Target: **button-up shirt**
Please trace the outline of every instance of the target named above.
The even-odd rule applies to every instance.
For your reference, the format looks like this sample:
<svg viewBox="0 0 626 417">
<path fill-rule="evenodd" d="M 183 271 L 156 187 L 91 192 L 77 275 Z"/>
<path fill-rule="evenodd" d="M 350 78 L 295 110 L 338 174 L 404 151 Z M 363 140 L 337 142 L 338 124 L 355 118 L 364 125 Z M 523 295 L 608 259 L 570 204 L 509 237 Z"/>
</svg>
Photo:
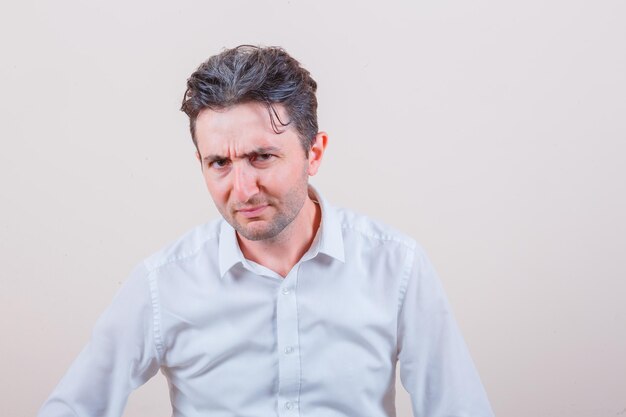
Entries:
<svg viewBox="0 0 626 417">
<path fill-rule="evenodd" d="M 439 281 L 422 248 L 414 240 L 364 216 L 328 205 L 311 187 L 311 193 L 321 206 L 322 220 L 312 246 L 284 278 L 267 268 L 243 257 L 233 228 L 222 219 L 199 226 L 136 266 L 94 328 L 93 335 L 39 412 L 39 417 L 121 417 L 129 394 L 161 370 L 169 381 L 173 417 L 386 417 L 395 416 L 395 373 L 398 360 L 401 382 L 411 397 L 414 417 L 487 417 L 493 415 L 484 390 L 455 321 Z"/>
</svg>

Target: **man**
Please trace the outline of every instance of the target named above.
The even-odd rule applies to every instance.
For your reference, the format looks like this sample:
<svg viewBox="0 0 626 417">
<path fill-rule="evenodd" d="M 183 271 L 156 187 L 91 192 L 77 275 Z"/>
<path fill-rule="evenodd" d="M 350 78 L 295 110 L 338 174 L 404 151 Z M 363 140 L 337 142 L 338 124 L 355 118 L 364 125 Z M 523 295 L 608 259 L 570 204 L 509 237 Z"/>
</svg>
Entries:
<svg viewBox="0 0 626 417">
<path fill-rule="evenodd" d="M 218 416 L 249 417 L 282 416 L 349 417 L 386 417 L 395 415 L 395 364 L 399 359 L 401 381 L 411 396 L 414 415 L 427 417 L 492 416 L 489 403 L 436 276 L 422 249 L 412 239 L 367 218 L 330 205 L 308 183 L 308 177 L 317 173 L 329 138 L 317 129 L 316 83 L 305 69 L 282 49 L 241 46 L 211 57 L 189 78 L 182 108 L 190 119 L 190 130 L 207 188 L 223 218 L 198 227 L 138 265 L 96 325 L 92 338 L 39 412 L 39 417 L 108 417 L 121 416 L 129 393 L 161 370 L 169 381 L 173 411 L 175 417 Z"/>
</svg>

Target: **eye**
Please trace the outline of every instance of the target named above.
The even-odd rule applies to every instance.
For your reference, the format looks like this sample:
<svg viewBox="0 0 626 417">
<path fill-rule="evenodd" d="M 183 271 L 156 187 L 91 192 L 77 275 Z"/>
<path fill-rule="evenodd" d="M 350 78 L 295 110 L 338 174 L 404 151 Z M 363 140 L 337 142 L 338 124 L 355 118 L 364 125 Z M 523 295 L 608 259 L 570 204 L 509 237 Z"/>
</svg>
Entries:
<svg viewBox="0 0 626 417">
<path fill-rule="evenodd" d="M 227 167 L 230 162 L 228 159 L 218 159 L 212 161 L 208 164 L 209 168 L 218 169 L 218 170 Z"/>
<path fill-rule="evenodd" d="M 275 156 L 275 155 L 268 153 L 260 153 L 262 154 L 257 154 L 251 157 L 251 162 L 259 164 L 262 164 L 271 161 Z"/>
</svg>

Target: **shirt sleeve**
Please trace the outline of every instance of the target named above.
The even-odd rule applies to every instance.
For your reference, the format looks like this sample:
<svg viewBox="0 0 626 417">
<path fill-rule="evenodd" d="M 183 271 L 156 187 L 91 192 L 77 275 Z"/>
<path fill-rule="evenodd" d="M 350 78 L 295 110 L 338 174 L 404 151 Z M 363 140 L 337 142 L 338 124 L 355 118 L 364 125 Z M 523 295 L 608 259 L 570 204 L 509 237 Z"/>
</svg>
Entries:
<svg viewBox="0 0 626 417">
<path fill-rule="evenodd" d="M 75 360 L 38 413 L 38 417 L 118 417 L 122 415 L 128 397 L 133 390 L 155 375 L 160 366 L 159 357 L 155 342 L 155 325 L 157 318 L 153 313 L 151 289 L 146 268 L 141 264 L 136 267 L 114 298 L 111 304 L 99 318 L 94 328 L 91 339 Z"/>
<path fill-rule="evenodd" d="M 401 383 L 410 395 L 414 417 L 494 417 L 486 394 L 462 336 L 454 318 L 440 282 L 432 266 L 422 250 L 418 248 L 408 256 L 405 272 L 406 283 L 399 314 L 398 341 L 398 359 L 400 363 L 400 375 Z"/>
</svg>

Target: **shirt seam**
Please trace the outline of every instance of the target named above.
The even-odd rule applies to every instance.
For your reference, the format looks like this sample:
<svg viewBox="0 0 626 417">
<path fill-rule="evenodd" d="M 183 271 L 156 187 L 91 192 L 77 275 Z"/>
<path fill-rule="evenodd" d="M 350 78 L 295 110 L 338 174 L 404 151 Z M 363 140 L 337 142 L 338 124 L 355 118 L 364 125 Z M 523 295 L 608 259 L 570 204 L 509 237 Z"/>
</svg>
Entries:
<svg viewBox="0 0 626 417">
<path fill-rule="evenodd" d="M 406 298 L 406 294 L 408 289 L 409 281 L 412 275 L 414 267 L 414 262 L 416 254 L 416 244 L 412 245 L 409 245 L 411 250 L 408 253 L 406 257 L 399 289 L 399 293 L 398 308 L 396 322 L 396 341 L 398 340 L 398 336 L 400 332 L 400 317 Z M 398 353 L 398 346 L 396 342 L 396 353 Z"/>
<path fill-rule="evenodd" d="M 158 284 L 154 272 L 149 270 L 148 275 L 152 312 L 153 340 L 155 349 L 157 353 L 157 359 L 160 367 L 162 366 L 164 358 L 164 351 L 162 337 L 160 301 L 158 291 Z"/>
<path fill-rule="evenodd" d="M 219 235 L 215 235 L 207 238 L 201 242 L 198 246 L 191 250 L 178 255 L 172 256 L 155 263 L 152 265 L 147 264 L 148 260 L 143 261 L 147 270 L 151 273 L 156 271 L 168 265 L 185 260 L 194 256 L 198 254 L 202 248 L 204 246 L 208 243 L 213 240 L 218 239 Z"/>
<path fill-rule="evenodd" d="M 403 238 L 390 235 L 377 234 L 366 231 L 360 228 L 350 224 L 342 223 L 342 229 L 347 229 L 352 230 L 361 234 L 367 237 L 381 241 L 389 242 L 393 242 L 401 244 L 409 249 L 414 249 L 415 245 L 411 239 Z"/>
</svg>

